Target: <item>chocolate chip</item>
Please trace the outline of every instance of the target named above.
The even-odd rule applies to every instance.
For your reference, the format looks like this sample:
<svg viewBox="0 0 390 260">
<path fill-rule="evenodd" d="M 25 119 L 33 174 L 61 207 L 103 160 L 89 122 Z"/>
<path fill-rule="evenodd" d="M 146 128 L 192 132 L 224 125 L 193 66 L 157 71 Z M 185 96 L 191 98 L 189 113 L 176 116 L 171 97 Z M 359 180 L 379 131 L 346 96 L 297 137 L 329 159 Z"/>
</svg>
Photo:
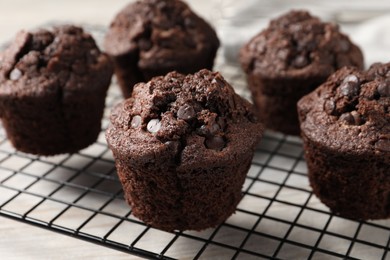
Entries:
<svg viewBox="0 0 390 260">
<path fill-rule="evenodd" d="M 377 69 L 375 74 L 378 76 L 385 77 L 388 71 L 389 70 L 385 67 L 382 66 Z"/>
<path fill-rule="evenodd" d="M 341 83 L 340 87 L 341 92 L 344 96 L 353 97 L 359 94 L 360 86 L 359 80 L 357 76 L 353 75 L 349 75 L 344 79 L 342 85 Z"/>
<path fill-rule="evenodd" d="M 355 120 L 351 113 L 346 112 L 348 113 L 344 113 L 340 116 L 340 120 L 347 124 L 348 125 L 353 125 L 355 124 Z"/>
<path fill-rule="evenodd" d="M 209 136 L 210 134 L 210 132 L 207 126 L 206 125 L 202 125 L 201 127 L 196 130 L 199 135 L 204 136 Z"/>
<path fill-rule="evenodd" d="M 356 125 L 360 125 L 364 123 L 364 121 L 361 115 L 356 111 L 352 111 L 351 114 L 353 116 L 354 120 L 354 124 Z"/>
<path fill-rule="evenodd" d="M 336 105 L 334 101 L 332 100 L 326 100 L 324 104 L 324 108 L 325 112 L 329 115 L 334 115 L 335 109 L 336 109 Z"/>
<path fill-rule="evenodd" d="M 383 82 L 379 83 L 378 88 L 377 86 L 377 90 L 380 96 L 383 97 L 390 97 L 390 82 L 388 81 Z"/>
<path fill-rule="evenodd" d="M 351 74 L 351 75 L 346 76 L 343 81 L 344 82 L 352 82 L 359 83 L 359 78 L 355 75 Z"/>
<path fill-rule="evenodd" d="M 299 55 L 293 60 L 292 65 L 297 68 L 302 68 L 308 65 L 309 63 L 309 62 L 306 56 L 304 55 Z"/>
<path fill-rule="evenodd" d="M 207 125 L 203 125 L 199 128 L 197 129 L 197 133 L 202 136 L 204 136 L 211 137 L 220 132 L 223 131 L 226 126 L 226 124 L 225 119 L 221 118 L 218 118 L 217 120 L 213 122 L 209 122 Z"/>
<path fill-rule="evenodd" d="M 161 127 L 161 123 L 159 119 L 154 119 L 150 120 L 147 126 L 147 130 L 152 133 L 155 133 L 159 131 Z"/>
<path fill-rule="evenodd" d="M 360 125 L 365 122 L 364 121 L 361 116 L 357 111 L 354 111 L 350 112 L 344 113 L 340 116 L 340 120 L 344 121 L 347 125 Z"/>
<path fill-rule="evenodd" d="M 177 116 L 178 119 L 189 120 L 195 117 L 196 113 L 194 109 L 191 105 L 187 104 L 184 104 L 178 109 Z"/>
<path fill-rule="evenodd" d="M 206 138 L 205 142 L 205 146 L 209 149 L 217 150 L 218 151 L 222 150 L 225 146 L 225 142 L 223 138 L 219 136 L 211 136 L 213 137 Z"/>
<path fill-rule="evenodd" d="M 211 83 L 213 84 L 217 84 L 220 88 L 224 88 L 226 84 L 226 83 L 218 74 L 212 81 Z"/>
<path fill-rule="evenodd" d="M 138 115 L 137 115 L 133 117 L 131 121 L 131 127 L 136 128 L 138 128 L 141 124 L 141 117 Z"/>
<path fill-rule="evenodd" d="M 253 113 L 249 112 L 246 116 L 251 123 L 257 123 L 258 121 L 258 120 L 257 116 Z"/>
<path fill-rule="evenodd" d="M 20 79 L 22 75 L 22 73 L 19 69 L 15 68 L 10 72 L 9 78 L 14 81 Z"/>
<path fill-rule="evenodd" d="M 390 152 L 390 139 L 379 139 L 375 144 L 375 148 L 378 150 L 385 152 Z"/>
</svg>

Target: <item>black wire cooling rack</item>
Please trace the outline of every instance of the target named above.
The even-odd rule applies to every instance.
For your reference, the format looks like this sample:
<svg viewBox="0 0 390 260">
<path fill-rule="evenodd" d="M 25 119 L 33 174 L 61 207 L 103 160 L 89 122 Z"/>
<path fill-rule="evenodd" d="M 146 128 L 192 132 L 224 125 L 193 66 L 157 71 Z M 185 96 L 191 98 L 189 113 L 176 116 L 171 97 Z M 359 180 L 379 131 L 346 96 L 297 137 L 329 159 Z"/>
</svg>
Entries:
<svg viewBox="0 0 390 260">
<path fill-rule="evenodd" d="M 18 152 L 12 147 L 7 139 L 3 128 L 0 123 L 0 215 L 53 231 L 147 258 L 158 259 L 313 259 L 390 259 L 389 249 L 390 239 L 390 221 L 386 220 L 379 221 L 359 222 L 334 216 L 328 210 L 312 193 L 308 181 L 301 140 L 296 137 L 287 136 L 271 132 L 266 132 L 261 144 L 257 149 L 243 188 L 243 198 L 234 214 L 227 221 L 216 228 L 198 232 L 190 231 L 169 233 L 152 228 L 132 216 L 131 210 L 124 200 L 121 186 L 116 174 L 113 158 L 105 142 L 104 131 L 107 127 L 110 108 L 122 98 L 114 82 L 110 89 L 106 102 L 107 106 L 102 123 L 102 131 L 96 143 L 78 153 L 49 157 L 34 156 Z M 237 90 L 242 95 L 248 97 L 243 76 L 238 67 L 218 61 L 217 68 Z"/>
</svg>

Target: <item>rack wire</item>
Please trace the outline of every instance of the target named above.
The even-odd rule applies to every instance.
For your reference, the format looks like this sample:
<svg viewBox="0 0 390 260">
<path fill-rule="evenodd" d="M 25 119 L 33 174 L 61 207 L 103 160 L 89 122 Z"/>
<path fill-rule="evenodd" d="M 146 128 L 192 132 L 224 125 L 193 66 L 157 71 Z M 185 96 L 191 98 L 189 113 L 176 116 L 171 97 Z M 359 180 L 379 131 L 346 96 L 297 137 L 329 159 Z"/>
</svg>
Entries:
<svg viewBox="0 0 390 260">
<path fill-rule="evenodd" d="M 273 132 L 266 132 L 261 143 L 256 150 L 252 164 L 243 187 L 243 197 L 237 208 L 236 213 L 218 227 L 200 232 L 190 231 L 168 233 L 152 228 L 132 216 L 130 207 L 124 201 L 121 186 L 117 177 L 113 158 L 104 138 L 104 132 L 108 124 L 108 117 L 111 107 L 122 99 L 115 81 L 110 88 L 106 103 L 106 108 L 102 122 L 102 131 L 95 144 L 77 153 L 48 157 L 30 155 L 16 151 L 9 143 L 3 128 L 0 123 L 0 215 L 23 222 L 142 257 L 156 259 L 307 259 L 390 259 L 388 252 L 390 241 L 390 221 L 386 220 L 362 222 L 341 218 L 330 213 L 326 207 L 312 194 L 308 181 L 306 164 L 303 157 L 302 141 L 297 137 L 287 136 Z M 248 98 L 243 74 L 237 65 L 227 64 L 218 59 L 217 68 L 242 96 Z"/>
</svg>

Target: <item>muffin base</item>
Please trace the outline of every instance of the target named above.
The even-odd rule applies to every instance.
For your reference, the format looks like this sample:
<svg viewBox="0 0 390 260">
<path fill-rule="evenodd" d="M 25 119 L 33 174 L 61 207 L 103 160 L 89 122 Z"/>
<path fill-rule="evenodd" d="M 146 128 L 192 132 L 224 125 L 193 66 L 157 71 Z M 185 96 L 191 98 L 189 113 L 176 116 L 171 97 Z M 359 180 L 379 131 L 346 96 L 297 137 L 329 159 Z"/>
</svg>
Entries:
<svg viewBox="0 0 390 260">
<path fill-rule="evenodd" d="M 253 155 L 245 155 L 243 159 L 226 166 L 216 167 L 209 167 L 180 170 L 164 167 L 163 165 L 145 164 L 145 167 L 133 168 L 125 161 L 117 158 L 116 161 L 117 170 L 123 187 L 126 200 L 132 208 L 132 213 L 137 217 L 146 223 L 152 226 L 166 231 L 181 230 L 200 230 L 216 226 L 228 218 L 231 214 L 235 212 L 236 207 L 242 197 L 241 189 L 250 166 Z"/>
<path fill-rule="evenodd" d="M 309 171 L 308 175 L 314 194 L 337 215 L 348 218 L 361 220 L 376 219 L 381 219 L 390 217 L 390 177 L 389 172 L 390 166 L 390 162 L 385 162 L 383 158 L 368 154 L 349 154 L 330 150 L 326 147 L 312 141 L 302 133 L 306 154 L 305 155 Z"/>
<path fill-rule="evenodd" d="M 76 152 L 88 146 L 96 141 L 101 129 L 101 120 L 103 113 L 106 88 L 103 93 L 95 93 L 84 99 L 79 97 L 74 99 L 76 101 L 63 102 L 58 98 L 51 96 L 44 98 L 27 97 L 13 106 L 8 104 L 8 110 L 2 114 L 2 121 L 8 138 L 12 144 L 17 150 L 28 153 L 42 155 L 51 155 Z"/>
</svg>

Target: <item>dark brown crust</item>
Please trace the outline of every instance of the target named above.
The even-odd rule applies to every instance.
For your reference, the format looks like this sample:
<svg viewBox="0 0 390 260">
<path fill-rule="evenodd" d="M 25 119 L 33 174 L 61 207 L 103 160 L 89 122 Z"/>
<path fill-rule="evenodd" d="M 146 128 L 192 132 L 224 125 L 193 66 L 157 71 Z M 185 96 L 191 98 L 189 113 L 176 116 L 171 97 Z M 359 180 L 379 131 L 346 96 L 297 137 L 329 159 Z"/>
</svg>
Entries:
<svg viewBox="0 0 390 260">
<path fill-rule="evenodd" d="M 131 3 L 119 12 L 111 24 L 105 39 L 105 49 L 112 57 L 114 61 L 116 74 L 124 96 L 129 97 L 135 83 L 148 81 L 155 76 L 162 75 L 175 70 L 184 74 L 193 73 L 204 68 L 211 69 L 219 45 L 219 41 L 215 32 L 203 19 L 198 16 L 184 3 L 178 0 L 166 0 L 162 1 L 152 0 L 144 0 Z"/>
<path fill-rule="evenodd" d="M 219 225 L 235 212 L 236 207 L 242 196 L 241 190 L 252 159 L 250 152 L 246 157 L 234 158 L 241 163 L 232 163 L 214 167 L 196 167 L 181 170 L 169 168 L 162 162 L 157 162 L 141 168 L 130 167 L 132 160 L 116 160 L 116 165 L 123 188 L 126 200 L 132 208 L 132 213 L 146 223 L 160 229 L 168 231 L 179 230 L 200 230 Z"/>
<path fill-rule="evenodd" d="M 184 76 L 175 72 L 168 74 L 164 77 L 153 78 L 150 82 L 137 84 L 130 99 L 124 101 L 114 108 L 111 117 L 111 123 L 106 133 L 107 141 L 114 155 L 119 175 L 126 193 L 126 197 L 133 209 L 134 214 L 147 223 L 165 230 L 203 229 L 219 224 L 233 212 L 241 197 L 240 192 L 256 145 L 261 138 L 262 126 L 255 117 L 252 105 L 235 94 L 233 88 L 217 73 L 203 70 L 193 75 Z M 156 120 L 161 124 L 157 132 L 150 132 L 149 123 Z"/>
<path fill-rule="evenodd" d="M 302 137 L 305 144 L 305 156 L 308 167 L 310 183 L 314 193 L 322 202 L 330 208 L 332 212 L 343 217 L 361 220 L 390 218 L 390 202 L 389 198 L 390 190 L 390 162 L 389 158 L 385 159 L 380 156 L 371 154 L 352 154 L 336 152 L 329 148 L 311 140 L 302 133 Z"/>
<path fill-rule="evenodd" d="M 89 145 L 95 141 L 100 131 L 100 125 L 103 112 L 106 93 L 113 71 L 112 65 L 107 55 L 100 52 L 91 36 L 85 33 L 79 28 L 72 26 L 55 27 L 52 31 L 42 30 L 33 33 L 25 32 L 20 32 L 10 47 L 1 54 L 2 65 L 0 72 L 0 114 L 9 139 L 18 150 L 25 152 L 44 155 L 75 152 Z"/>
<path fill-rule="evenodd" d="M 310 182 L 314 193 L 335 213 L 345 217 L 357 219 L 377 219 L 390 217 L 390 205 L 389 201 L 390 185 L 390 63 L 385 64 L 375 64 L 367 71 L 363 72 L 353 68 L 343 68 L 332 75 L 326 82 L 313 92 L 303 97 L 298 103 L 298 108 L 305 150 L 305 155 L 308 165 Z M 351 79 L 358 84 L 356 89 L 353 84 L 348 85 L 346 79 Z"/>
<path fill-rule="evenodd" d="M 322 22 L 317 18 L 304 11 L 292 11 L 272 21 L 268 27 L 249 41 L 240 51 L 240 60 L 243 68 L 248 78 L 248 85 L 252 93 L 253 100 L 266 127 L 275 130 L 288 134 L 299 135 L 299 126 L 296 111 L 296 104 L 300 97 L 308 93 L 324 82 L 331 73 L 344 66 L 355 66 L 359 68 L 363 68 L 363 56 L 359 48 L 351 42 L 347 36 L 341 33 L 336 25 Z M 284 100 L 278 103 L 272 103 L 275 108 L 265 107 L 263 101 L 268 98 L 272 99 L 266 103 L 271 104 L 273 99 Z"/>
</svg>

